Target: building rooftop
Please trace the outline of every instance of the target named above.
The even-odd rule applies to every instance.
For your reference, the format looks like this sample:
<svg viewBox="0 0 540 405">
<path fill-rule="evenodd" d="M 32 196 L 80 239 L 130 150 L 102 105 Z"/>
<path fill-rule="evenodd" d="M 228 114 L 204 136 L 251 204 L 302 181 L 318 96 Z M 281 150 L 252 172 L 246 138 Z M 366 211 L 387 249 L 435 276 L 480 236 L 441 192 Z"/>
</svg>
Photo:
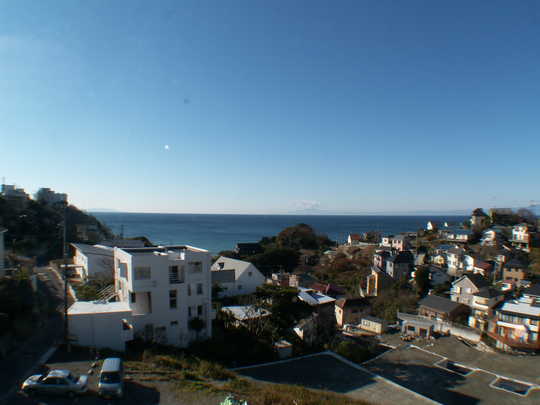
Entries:
<svg viewBox="0 0 540 405">
<path fill-rule="evenodd" d="M 446 298 L 435 295 L 429 295 L 418 302 L 418 306 L 422 306 L 441 312 L 449 313 L 457 308 L 462 305 Z"/>
<path fill-rule="evenodd" d="M 71 247 L 72 246 L 83 253 L 84 254 L 91 254 L 98 255 L 113 256 L 113 249 L 110 247 L 105 246 L 93 245 L 78 243 L 71 243 Z"/>
<path fill-rule="evenodd" d="M 147 247 L 135 248 L 119 248 L 127 253 L 134 254 L 142 254 L 165 253 L 183 251 L 201 252 L 205 253 L 209 252 L 207 250 L 187 245 L 171 245 L 163 246 L 158 246 Z"/>
<path fill-rule="evenodd" d="M 525 295 L 534 296 L 540 297 L 540 283 L 536 283 L 525 289 L 524 290 L 523 292 Z"/>
<path fill-rule="evenodd" d="M 369 302 L 366 298 L 358 297 L 356 298 L 343 298 L 339 299 L 336 301 L 336 305 L 341 308 L 350 307 L 366 306 L 370 303 Z"/>
<path fill-rule="evenodd" d="M 68 310 L 68 315 L 90 314 L 103 313 L 127 312 L 131 312 L 131 310 L 128 303 L 124 302 L 116 302 L 94 301 L 76 301 Z"/>
<path fill-rule="evenodd" d="M 252 305 L 245 306 L 230 306 L 222 307 L 222 311 L 230 313 L 236 320 L 242 321 L 246 320 L 255 319 L 271 315 L 271 312 L 265 309 L 256 307 Z"/>
<path fill-rule="evenodd" d="M 337 301 L 333 298 L 323 294 L 315 290 L 299 287 L 298 298 L 303 301 L 312 306 L 321 305 Z"/>
<path fill-rule="evenodd" d="M 536 318 L 536 319 L 540 319 L 540 306 L 532 305 L 530 303 L 519 300 L 514 300 L 510 301 L 505 301 L 498 309 L 498 311 L 520 315 L 525 315 Z"/>
</svg>

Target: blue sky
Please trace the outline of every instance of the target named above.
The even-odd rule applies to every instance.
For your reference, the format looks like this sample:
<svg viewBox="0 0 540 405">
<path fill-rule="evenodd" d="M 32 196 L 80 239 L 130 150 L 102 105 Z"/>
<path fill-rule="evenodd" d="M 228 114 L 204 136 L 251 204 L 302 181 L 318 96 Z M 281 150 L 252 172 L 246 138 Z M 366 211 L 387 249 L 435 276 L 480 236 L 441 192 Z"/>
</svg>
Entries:
<svg viewBox="0 0 540 405">
<path fill-rule="evenodd" d="M 69 194 L 71 202 L 85 209 L 100 208 L 148 212 L 284 213 L 303 208 L 360 213 L 456 209 L 499 206 L 519 206 L 540 198 L 538 186 L 540 171 L 540 4 L 535 1 L 255 1 L 0 1 L 0 175 L 32 192 L 44 185 Z"/>
</svg>

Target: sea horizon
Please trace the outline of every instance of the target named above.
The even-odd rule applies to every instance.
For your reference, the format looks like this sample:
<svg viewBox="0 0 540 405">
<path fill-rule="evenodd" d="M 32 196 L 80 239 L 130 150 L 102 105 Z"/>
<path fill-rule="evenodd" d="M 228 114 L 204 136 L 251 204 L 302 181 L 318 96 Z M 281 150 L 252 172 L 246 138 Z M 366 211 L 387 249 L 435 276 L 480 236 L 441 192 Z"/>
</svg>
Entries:
<svg viewBox="0 0 540 405">
<path fill-rule="evenodd" d="M 107 212 L 92 212 L 96 217 L 118 235 L 123 233 L 124 237 L 133 237 L 144 236 L 156 244 L 188 244 L 206 249 L 215 254 L 224 250 L 232 250 L 238 242 L 258 242 L 264 236 L 274 236 L 287 227 L 302 223 L 312 226 L 317 233 L 327 235 L 330 239 L 343 244 L 349 234 L 376 231 L 382 234 L 394 234 L 404 232 L 414 232 L 425 227 L 430 220 L 455 224 L 460 224 L 469 216 L 449 215 L 365 215 L 261 214 L 198 214 Z"/>
</svg>

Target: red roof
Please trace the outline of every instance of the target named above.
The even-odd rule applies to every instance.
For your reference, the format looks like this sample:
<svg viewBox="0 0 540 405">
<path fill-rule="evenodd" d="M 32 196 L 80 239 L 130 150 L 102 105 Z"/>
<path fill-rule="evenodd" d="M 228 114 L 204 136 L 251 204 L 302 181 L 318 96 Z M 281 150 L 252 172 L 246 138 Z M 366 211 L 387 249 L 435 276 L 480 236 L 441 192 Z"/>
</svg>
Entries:
<svg viewBox="0 0 540 405">
<path fill-rule="evenodd" d="M 358 234 L 350 234 L 349 236 L 351 240 L 359 240 L 357 241 L 361 240 L 361 236 Z"/>
</svg>

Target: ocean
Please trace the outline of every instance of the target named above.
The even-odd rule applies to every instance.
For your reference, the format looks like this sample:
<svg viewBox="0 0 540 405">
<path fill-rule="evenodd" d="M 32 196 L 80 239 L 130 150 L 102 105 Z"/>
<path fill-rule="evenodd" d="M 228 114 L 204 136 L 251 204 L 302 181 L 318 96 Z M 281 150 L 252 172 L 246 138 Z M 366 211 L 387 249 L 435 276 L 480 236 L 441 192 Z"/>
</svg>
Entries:
<svg viewBox="0 0 540 405">
<path fill-rule="evenodd" d="M 231 215 L 209 214 L 156 214 L 146 213 L 95 212 L 91 213 L 105 224 L 116 234 L 120 234 L 123 226 L 124 237 L 147 236 L 154 244 L 187 244 L 206 249 L 215 254 L 223 250 L 231 250 L 239 242 L 257 242 L 264 236 L 274 236 L 287 227 L 301 223 L 305 223 L 313 227 L 317 233 L 329 235 L 330 239 L 343 243 L 350 233 L 360 233 L 373 230 L 386 234 L 405 232 L 412 232 L 425 227 L 429 220 L 440 222 L 446 221 L 455 224 L 463 222 L 467 217 L 461 216 L 402 216 L 292 215 Z"/>
</svg>

